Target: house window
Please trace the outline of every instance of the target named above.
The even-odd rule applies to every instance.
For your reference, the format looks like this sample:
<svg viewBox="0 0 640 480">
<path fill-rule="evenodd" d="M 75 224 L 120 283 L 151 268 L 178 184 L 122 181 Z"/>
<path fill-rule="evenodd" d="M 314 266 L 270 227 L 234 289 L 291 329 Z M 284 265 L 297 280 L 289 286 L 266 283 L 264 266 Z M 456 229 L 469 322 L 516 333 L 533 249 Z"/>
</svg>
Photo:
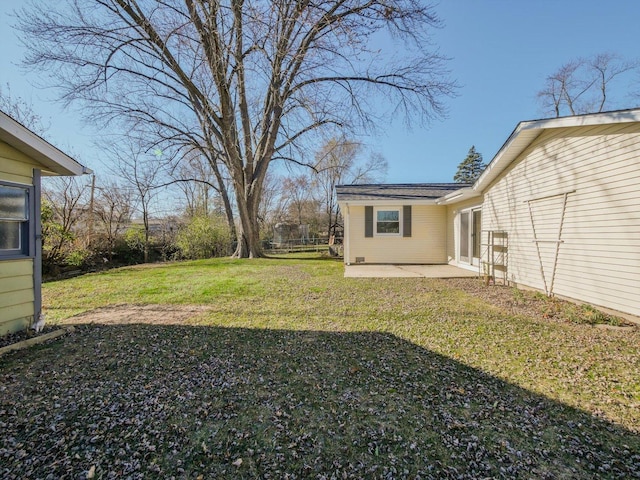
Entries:
<svg viewBox="0 0 640 480">
<path fill-rule="evenodd" d="M 376 224 L 375 231 L 377 235 L 400 235 L 401 231 L 400 229 L 401 217 L 400 209 L 377 209 L 375 218 L 376 220 Z"/>
<path fill-rule="evenodd" d="M 0 256 L 4 256 L 23 255 L 28 253 L 29 212 L 29 189 L 24 187 L 10 186 L 0 184 Z"/>
</svg>

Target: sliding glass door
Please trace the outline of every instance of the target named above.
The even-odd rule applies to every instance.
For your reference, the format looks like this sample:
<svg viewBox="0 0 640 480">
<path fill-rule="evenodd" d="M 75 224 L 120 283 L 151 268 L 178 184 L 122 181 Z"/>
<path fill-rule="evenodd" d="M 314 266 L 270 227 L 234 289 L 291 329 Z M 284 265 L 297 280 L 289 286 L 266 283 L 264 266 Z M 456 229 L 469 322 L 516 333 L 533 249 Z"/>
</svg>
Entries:
<svg viewBox="0 0 640 480">
<path fill-rule="evenodd" d="M 459 252 L 459 262 L 466 263 L 472 265 L 478 265 L 481 252 L 481 209 L 474 209 L 461 212 L 460 217 Z"/>
<path fill-rule="evenodd" d="M 460 219 L 460 230 L 459 249 L 460 261 L 464 263 L 470 263 L 469 247 L 470 243 L 470 221 L 471 211 L 465 211 L 461 212 Z"/>
</svg>

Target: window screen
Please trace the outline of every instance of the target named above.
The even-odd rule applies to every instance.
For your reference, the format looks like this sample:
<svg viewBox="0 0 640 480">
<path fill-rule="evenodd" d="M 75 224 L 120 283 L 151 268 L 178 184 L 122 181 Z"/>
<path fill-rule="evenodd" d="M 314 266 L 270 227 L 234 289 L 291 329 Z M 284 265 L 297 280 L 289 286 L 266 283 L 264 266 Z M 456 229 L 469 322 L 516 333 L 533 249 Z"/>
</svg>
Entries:
<svg viewBox="0 0 640 480">
<path fill-rule="evenodd" d="M 26 236 L 28 229 L 28 189 L 19 187 L 0 185 L 0 253 L 9 254 L 21 253 L 26 252 L 26 243 L 28 243 Z"/>
<path fill-rule="evenodd" d="M 399 210 L 377 210 L 376 215 L 376 232 L 379 234 L 400 234 L 400 217 Z"/>
</svg>

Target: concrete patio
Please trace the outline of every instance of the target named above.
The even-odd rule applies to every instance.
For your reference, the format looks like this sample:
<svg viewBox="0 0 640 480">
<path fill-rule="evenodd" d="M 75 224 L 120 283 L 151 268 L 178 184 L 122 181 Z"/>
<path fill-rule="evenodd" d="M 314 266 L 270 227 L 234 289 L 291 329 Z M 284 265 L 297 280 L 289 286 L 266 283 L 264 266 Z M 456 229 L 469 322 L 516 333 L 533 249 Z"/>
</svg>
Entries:
<svg viewBox="0 0 640 480">
<path fill-rule="evenodd" d="M 478 276 L 478 272 L 457 267 L 450 265 L 397 265 L 354 264 L 345 266 L 344 276 L 351 278 L 381 278 L 404 277 L 441 278 L 451 278 L 474 277 Z"/>
</svg>

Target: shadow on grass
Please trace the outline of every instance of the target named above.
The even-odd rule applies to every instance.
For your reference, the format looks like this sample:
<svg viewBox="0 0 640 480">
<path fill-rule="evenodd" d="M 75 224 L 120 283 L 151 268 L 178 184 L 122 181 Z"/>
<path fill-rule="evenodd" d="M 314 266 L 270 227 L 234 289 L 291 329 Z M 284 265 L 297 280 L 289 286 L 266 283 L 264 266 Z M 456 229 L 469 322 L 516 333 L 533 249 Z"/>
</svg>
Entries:
<svg viewBox="0 0 640 480">
<path fill-rule="evenodd" d="M 131 325 L 80 325 L 75 333 L 56 342 L 0 358 L 0 477 L 5 478 L 77 478 L 93 469 L 96 478 L 409 478 L 636 478 L 640 473 L 640 438 L 636 433 L 533 393 L 388 334 L 372 332 L 343 333 L 135 324 Z"/>
</svg>

